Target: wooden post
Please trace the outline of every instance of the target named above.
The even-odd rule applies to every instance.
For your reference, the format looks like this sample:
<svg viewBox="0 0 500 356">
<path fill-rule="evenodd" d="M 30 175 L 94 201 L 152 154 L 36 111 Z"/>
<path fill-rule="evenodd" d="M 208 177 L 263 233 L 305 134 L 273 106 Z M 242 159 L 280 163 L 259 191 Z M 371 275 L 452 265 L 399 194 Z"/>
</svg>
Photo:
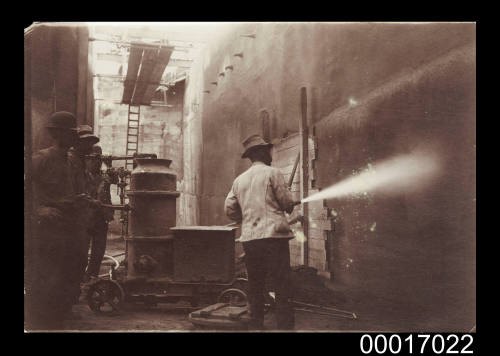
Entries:
<svg viewBox="0 0 500 356">
<path fill-rule="evenodd" d="M 270 117 L 268 112 L 266 109 L 262 109 L 260 112 L 261 127 L 262 135 L 263 139 L 267 142 L 270 142 L 271 138 L 271 134 L 270 130 L 271 128 L 270 121 Z"/>
<path fill-rule="evenodd" d="M 299 126 L 301 137 L 301 141 L 300 154 L 302 163 L 301 166 L 301 183 L 302 187 L 301 192 L 301 199 L 308 197 L 309 185 L 309 150 L 308 152 L 309 144 L 309 130 L 307 116 L 307 90 L 305 86 L 300 89 L 300 94 L 301 116 Z M 303 262 L 305 266 L 309 266 L 309 218 L 308 203 L 304 203 L 302 206 L 304 219 L 303 222 L 303 231 L 305 238 L 303 249 Z"/>
<path fill-rule="evenodd" d="M 87 99 L 88 71 L 88 49 L 89 45 L 88 36 L 88 30 L 84 27 L 79 27 L 76 31 L 77 37 L 78 59 L 77 65 L 78 71 L 78 76 L 76 106 L 77 125 L 85 124 L 93 126 L 93 122 L 88 122 L 87 107 Z"/>
<path fill-rule="evenodd" d="M 32 174 L 31 170 L 32 150 L 32 136 L 31 93 L 31 79 L 32 31 L 24 35 L 24 172 L 25 176 L 24 183 L 24 283 L 26 295 L 24 308 L 25 312 L 26 322 L 29 328 L 31 324 L 31 293 L 32 269 L 33 263 L 32 261 L 34 256 L 33 249 L 32 227 L 31 222 L 33 212 L 32 199 Z"/>
</svg>

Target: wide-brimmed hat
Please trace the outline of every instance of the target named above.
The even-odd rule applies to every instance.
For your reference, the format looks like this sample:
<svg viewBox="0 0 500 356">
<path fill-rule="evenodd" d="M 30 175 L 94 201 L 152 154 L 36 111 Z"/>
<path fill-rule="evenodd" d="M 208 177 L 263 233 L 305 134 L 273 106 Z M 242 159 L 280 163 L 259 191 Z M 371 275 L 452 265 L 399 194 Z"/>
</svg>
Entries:
<svg viewBox="0 0 500 356">
<path fill-rule="evenodd" d="M 78 127 L 78 133 L 79 139 L 89 139 L 95 142 L 94 143 L 94 144 L 100 141 L 100 139 L 96 136 L 93 134 L 93 130 L 91 126 L 87 125 L 81 125 L 79 126 Z"/>
<path fill-rule="evenodd" d="M 77 131 L 76 124 L 76 117 L 72 113 L 64 111 L 59 111 L 61 112 L 56 112 L 52 114 L 49 118 L 47 123 L 46 128 L 63 129 L 73 131 Z"/>
<path fill-rule="evenodd" d="M 267 143 L 262 137 L 257 134 L 254 134 L 245 139 L 242 143 L 244 150 L 241 157 L 246 158 L 250 149 L 260 146 L 270 147 L 274 146 L 270 143 Z"/>
<path fill-rule="evenodd" d="M 89 156 L 94 157 L 101 157 L 102 153 L 102 149 L 101 146 L 97 145 L 93 145 L 91 152 L 89 155 Z"/>
</svg>

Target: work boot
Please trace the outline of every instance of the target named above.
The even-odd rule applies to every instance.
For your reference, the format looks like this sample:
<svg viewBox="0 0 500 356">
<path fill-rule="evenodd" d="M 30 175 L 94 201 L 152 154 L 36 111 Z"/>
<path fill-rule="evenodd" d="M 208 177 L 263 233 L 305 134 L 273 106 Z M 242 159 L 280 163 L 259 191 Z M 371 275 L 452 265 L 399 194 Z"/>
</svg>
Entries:
<svg viewBox="0 0 500 356">
<path fill-rule="evenodd" d="M 256 331 L 265 330 L 264 324 L 264 320 L 262 319 L 258 319 L 250 317 L 247 326 L 248 324 L 248 330 L 252 330 Z"/>
</svg>

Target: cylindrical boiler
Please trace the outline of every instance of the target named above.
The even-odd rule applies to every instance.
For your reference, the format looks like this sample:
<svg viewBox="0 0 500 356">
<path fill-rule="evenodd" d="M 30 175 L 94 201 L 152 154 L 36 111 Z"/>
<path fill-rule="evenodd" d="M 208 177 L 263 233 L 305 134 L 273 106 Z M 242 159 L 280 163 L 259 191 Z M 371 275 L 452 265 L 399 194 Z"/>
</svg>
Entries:
<svg viewBox="0 0 500 356">
<path fill-rule="evenodd" d="M 169 229 L 176 225 L 176 199 L 180 194 L 176 189 L 176 175 L 169 167 L 172 160 L 166 159 L 158 159 L 144 158 L 136 160 L 137 165 L 131 174 L 130 190 L 128 194 L 131 208 L 129 236 L 127 240 L 127 278 L 145 277 L 150 278 L 157 278 L 170 277 L 173 272 L 173 237 Z"/>
</svg>

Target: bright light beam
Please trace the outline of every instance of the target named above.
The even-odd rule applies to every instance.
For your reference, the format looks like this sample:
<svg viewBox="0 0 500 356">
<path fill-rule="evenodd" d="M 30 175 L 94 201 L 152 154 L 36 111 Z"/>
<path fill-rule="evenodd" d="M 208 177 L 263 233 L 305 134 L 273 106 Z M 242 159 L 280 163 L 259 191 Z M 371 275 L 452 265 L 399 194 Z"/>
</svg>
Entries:
<svg viewBox="0 0 500 356">
<path fill-rule="evenodd" d="M 376 191 L 382 191 L 396 194 L 421 187 L 430 181 L 436 174 L 439 170 L 439 163 L 436 156 L 422 151 L 418 151 L 407 155 L 402 155 L 374 165 L 374 166 L 369 165 L 364 171 L 352 177 L 348 178 L 306 198 L 302 199 L 301 203 L 309 202 L 319 200 L 336 198 L 351 195 Z"/>
</svg>

